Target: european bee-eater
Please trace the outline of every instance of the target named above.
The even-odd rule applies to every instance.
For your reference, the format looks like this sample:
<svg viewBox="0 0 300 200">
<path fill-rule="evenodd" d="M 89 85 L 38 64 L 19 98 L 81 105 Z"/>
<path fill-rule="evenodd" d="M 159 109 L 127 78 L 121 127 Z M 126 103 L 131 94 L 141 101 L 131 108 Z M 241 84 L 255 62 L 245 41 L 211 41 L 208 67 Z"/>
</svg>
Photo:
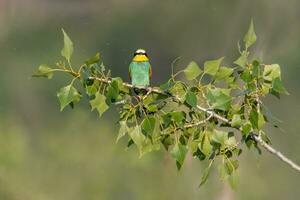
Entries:
<svg viewBox="0 0 300 200">
<path fill-rule="evenodd" d="M 150 81 L 152 77 L 152 68 L 149 62 L 149 58 L 145 50 L 141 49 L 137 49 L 134 54 L 133 59 L 129 66 L 129 76 L 131 80 L 132 85 L 137 86 L 147 87 L 150 85 Z"/>
</svg>

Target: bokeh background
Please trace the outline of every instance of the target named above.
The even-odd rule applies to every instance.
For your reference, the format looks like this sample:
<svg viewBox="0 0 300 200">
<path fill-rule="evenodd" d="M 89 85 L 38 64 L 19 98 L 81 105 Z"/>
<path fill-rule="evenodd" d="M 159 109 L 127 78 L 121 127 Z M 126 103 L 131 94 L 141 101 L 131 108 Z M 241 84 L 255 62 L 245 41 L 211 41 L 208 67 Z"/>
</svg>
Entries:
<svg viewBox="0 0 300 200">
<path fill-rule="evenodd" d="M 165 151 L 150 154 L 140 159 L 135 148 L 125 150 L 126 141 L 115 144 L 118 129 L 116 111 L 112 110 L 99 120 L 96 113 L 90 113 L 88 102 L 82 101 L 75 110 L 67 109 L 60 113 L 56 93 L 59 88 L 68 84 L 70 78 L 59 74 L 52 80 L 29 78 L 41 62 L 51 64 L 60 59 L 60 50 L 62 46 L 62 27 L 68 32 L 75 45 L 73 65 L 78 66 L 87 58 L 100 51 L 105 64 L 111 69 L 114 76 L 120 76 L 127 80 L 127 71 L 132 53 L 136 48 L 145 48 L 149 53 L 154 70 L 154 85 L 164 82 L 170 74 L 170 64 L 178 56 L 183 57 L 176 68 L 181 70 L 191 59 L 201 63 L 206 60 L 226 56 L 225 63 L 231 63 L 237 56 L 237 41 L 242 40 L 252 17 L 255 24 L 258 39 L 252 54 L 266 63 L 279 63 L 282 67 L 283 79 L 291 95 L 282 97 L 280 101 L 272 97 L 263 100 L 278 118 L 282 119 L 282 130 L 269 127 L 266 130 L 272 138 L 274 147 L 278 148 L 295 161 L 300 164 L 300 122 L 300 89 L 300 23 L 300 0 L 229 0 L 225 1 L 209 0 L 114 0 L 107 1 L 78 0 L 0 0 L 0 200 L 72 200 L 125 199 L 132 200 L 173 199 L 214 199 L 218 200 L 241 199 L 245 200 L 258 199 L 299 199 L 300 175 L 265 151 L 261 157 L 254 152 L 244 149 L 239 171 L 240 181 L 236 192 L 230 190 L 227 184 L 219 181 L 215 169 L 208 182 L 201 190 L 197 188 L 205 164 L 188 157 L 182 170 L 177 173 L 175 163 Z"/>
</svg>

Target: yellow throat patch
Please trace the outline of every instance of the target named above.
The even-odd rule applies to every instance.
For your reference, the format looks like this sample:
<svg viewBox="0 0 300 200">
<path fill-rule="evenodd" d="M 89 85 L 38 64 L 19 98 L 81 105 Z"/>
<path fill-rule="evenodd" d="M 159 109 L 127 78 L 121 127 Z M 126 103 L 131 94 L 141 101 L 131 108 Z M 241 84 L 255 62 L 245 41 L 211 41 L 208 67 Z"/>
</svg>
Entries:
<svg viewBox="0 0 300 200">
<path fill-rule="evenodd" d="M 149 61 L 148 57 L 144 55 L 136 55 L 135 57 L 134 55 L 133 61 L 138 62 L 142 62 Z"/>
</svg>

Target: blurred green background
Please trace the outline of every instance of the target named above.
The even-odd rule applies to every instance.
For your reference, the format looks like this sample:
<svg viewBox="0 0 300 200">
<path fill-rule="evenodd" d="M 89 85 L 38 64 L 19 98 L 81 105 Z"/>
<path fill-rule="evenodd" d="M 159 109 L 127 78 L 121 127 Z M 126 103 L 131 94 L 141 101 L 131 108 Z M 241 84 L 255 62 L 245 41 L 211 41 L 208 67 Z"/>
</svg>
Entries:
<svg viewBox="0 0 300 200">
<path fill-rule="evenodd" d="M 277 117 L 283 120 L 282 131 L 270 127 L 266 129 L 272 139 L 274 147 L 280 149 L 296 162 L 300 164 L 300 138 L 299 134 L 300 104 L 299 76 L 300 72 L 300 0 L 229 0 L 225 1 L 209 0 L 113 0 L 108 1 L 78 0 L 0 0 L 0 168 L 0 200 L 47 200 L 146 199 L 214 199 L 218 200 L 245 199 L 299 199 L 300 175 L 273 156 L 265 152 L 260 157 L 244 148 L 239 174 L 240 183 L 236 192 L 231 191 L 226 184 L 219 181 L 216 170 L 203 188 L 197 188 L 205 164 L 188 157 L 182 170 L 177 173 L 175 164 L 168 153 L 160 152 L 149 154 L 139 160 L 136 149 L 125 150 L 126 141 L 115 144 L 118 129 L 116 111 L 112 110 L 99 120 L 96 113 L 90 113 L 88 102 L 82 101 L 75 110 L 67 109 L 60 113 L 56 93 L 59 88 L 68 84 L 69 77 L 58 75 L 51 81 L 29 78 L 39 64 L 46 63 L 51 64 L 60 59 L 60 50 L 63 46 L 61 27 L 67 31 L 75 44 L 73 66 L 79 66 L 85 59 L 100 51 L 105 64 L 112 70 L 114 76 L 120 76 L 127 80 L 127 72 L 132 53 L 137 48 L 145 48 L 149 53 L 153 67 L 154 79 L 153 84 L 163 83 L 170 74 L 170 64 L 178 56 L 183 57 L 176 69 L 183 68 L 191 59 L 201 63 L 206 60 L 226 56 L 225 63 L 231 63 L 237 56 L 237 41 L 242 40 L 252 17 L 255 24 L 258 40 L 253 50 L 255 58 L 263 59 L 265 63 L 279 63 L 282 67 L 283 79 L 291 95 L 282 97 L 280 101 L 272 97 L 263 100 Z"/>
</svg>

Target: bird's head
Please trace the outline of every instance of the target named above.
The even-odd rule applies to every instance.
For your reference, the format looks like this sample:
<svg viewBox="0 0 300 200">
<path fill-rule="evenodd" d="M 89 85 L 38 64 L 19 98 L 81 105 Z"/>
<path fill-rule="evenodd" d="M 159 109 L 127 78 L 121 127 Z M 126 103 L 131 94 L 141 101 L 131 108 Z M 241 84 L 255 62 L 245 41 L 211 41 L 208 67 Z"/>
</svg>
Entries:
<svg viewBox="0 0 300 200">
<path fill-rule="evenodd" d="M 149 58 L 145 50 L 143 49 L 137 49 L 134 53 L 133 61 L 138 62 L 142 62 L 149 61 Z"/>
</svg>

